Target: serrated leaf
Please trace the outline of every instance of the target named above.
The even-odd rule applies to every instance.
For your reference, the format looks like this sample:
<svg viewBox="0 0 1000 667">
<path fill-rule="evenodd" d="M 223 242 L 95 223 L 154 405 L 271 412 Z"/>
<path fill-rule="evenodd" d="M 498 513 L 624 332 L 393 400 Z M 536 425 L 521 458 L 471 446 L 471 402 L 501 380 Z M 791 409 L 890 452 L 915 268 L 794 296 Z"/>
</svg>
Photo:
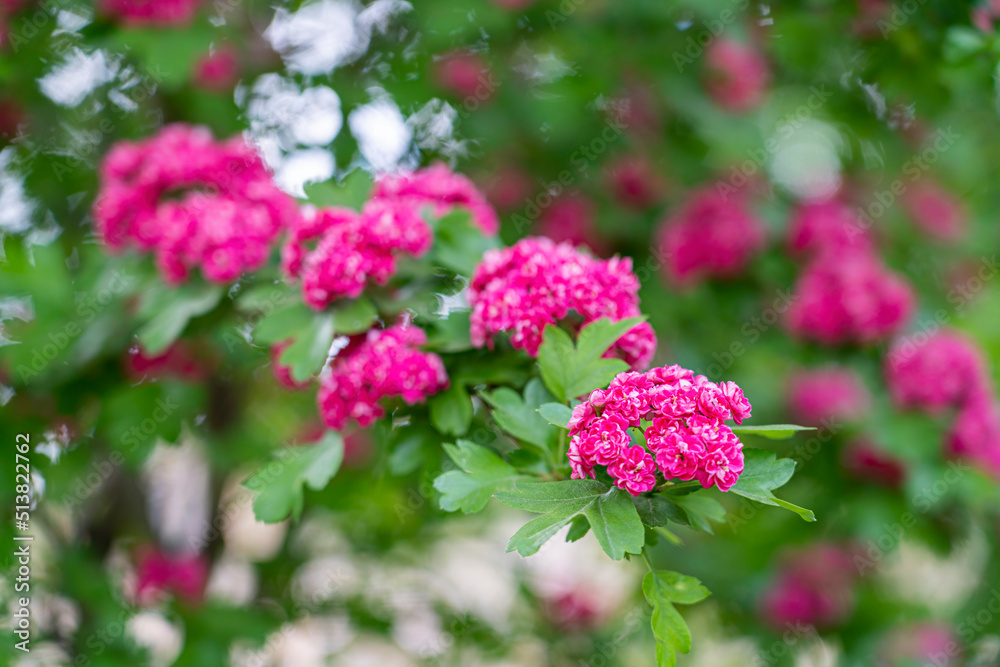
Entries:
<svg viewBox="0 0 1000 667">
<path fill-rule="evenodd" d="M 744 469 L 737 482 L 729 491 L 760 503 L 784 508 L 794 512 L 806 521 L 815 521 L 815 516 L 812 511 L 793 505 L 774 496 L 773 489 L 779 488 L 789 481 L 795 469 L 795 462 L 790 459 L 777 459 L 774 452 L 749 448 L 744 448 Z"/>
<path fill-rule="evenodd" d="M 144 349 L 151 354 L 156 354 L 164 351 L 179 337 L 191 319 L 213 310 L 220 301 L 224 291 L 222 286 L 207 284 L 183 285 L 169 293 L 170 297 L 164 297 L 165 302 L 157 313 L 144 325 L 138 330 L 138 337 Z"/>
<path fill-rule="evenodd" d="M 253 504 L 254 514 L 258 520 L 268 523 L 280 522 L 290 515 L 298 519 L 301 513 L 304 501 L 304 485 L 314 490 L 322 490 L 339 470 L 343 457 L 343 440 L 339 433 L 328 431 L 320 442 L 314 445 L 284 450 L 281 456 L 265 465 L 243 485 L 258 492 Z"/>
<path fill-rule="evenodd" d="M 453 436 L 459 436 L 464 434 L 468 431 L 473 415 L 473 407 L 468 392 L 460 382 L 453 382 L 448 389 L 433 396 L 428 402 L 431 422 L 435 429 L 446 435 Z"/>
<path fill-rule="evenodd" d="M 271 345 L 291 338 L 295 338 L 313 322 L 316 313 L 300 302 L 275 311 L 262 319 L 253 329 L 252 336 L 254 342 L 264 345 Z"/>
<path fill-rule="evenodd" d="M 455 511 L 460 510 L 465 513 L 477 512 L 483 509 L 490 498 L 500 489 L 508 487 L 522 477 L 518 472 L 495 453 L 483 447 L 465 440 L 458 440 L 455 445 L 444 445 L 445 451 L 459 469 L 443 473 L 434 480 L 434 488 L 441 493 L 440 506 L 444 511 Z"/>
<path fill-rule="evenodd" d="M 683 512 L 673 503 L 661 496 L 641 496 L 634 497 L 633 501 L 644 525 L 652 527 L 661 527 L 672 521 L 687 526 L 687 519 Z"/>
<path fill-rule="evenodd" d="M 524 525 L 509 541 L 507 551 L 517 550 L 521 556 L 533 555 L 549 539 L 578 516 L 583 515 L 589 523 L 592 531 L 605 552 L 613 559 L 619 560 L 627 553 L 640 553 L 644 543 L 644 528 L 629 494 L 616 487 L 610 487 L 594 480 L 569 480 L 556 482 L 525 482 L 517 484 L 512 490 L 496 493 L 497 499 L 511 507 L 544 514 Z"/>
<path fill-rule="evenodd" d="M 697 579 L 668 571 L 651 571 L 644 576 L 642 587 L 644 595 L 652 607 L 651 625 L 656 642 L 657 664 L 661 667 L 676 665 L 677 653 L 689 653 L 691 646 L 691 635 L 686 623 L 673 604 L 694 604 L 706 598 L 710 593 Z"/>
<path fill-rule="evenodd" d="M 569 530 L 566 535 L 565 542 L 576 542 L 583 538 L 590 530 L 590 524 L 584 516 L 578 515 L 571 521 Z"/>
<path fill-rule="evenodd" d="M 493 409 L 493 418 L 499 427 L 521 441 L 546 449 L 557 432 L 536 409 L 545 402 L 551 402 L 552 398 L 537 379 L 532 378 L 526 386 L 524 396 L 519 396 L 514 390 L 504 387 L 491 392 L 483 392 L 481 396 Z"/>
<path fill-rule="evenodd" d="M 302 382 L 321 370 L 326 361 L 335 336 L 333 316 L 327 313 L 314 316 L 312 321 L 281 354 L 280 362 L 290 367 L 292 378 L 298 382 Z"/>
<path fill-rule="evenodd" d="M 572 415 L 572 409 L 562 403 L 550 402 L 542 405 L 538 408 L 538 412 L 548 423 L 564 429 L 568 428 L 568 423 Z"/>
<path fill-rule="evenodd" d="M 816 430 L 815 427 L 809 427 L 787 424 L 780 424 L 776 425 L 744 426 L 732 426 L 730 430 L 739 435 L 749 434 L 758 435 L 770 439 L 787 439 L 799 432 Z"/>
<path fill-rule="evenodd" d="M 726 510 L 719 502 L 705 491 L 699 491 L 685 495 L 673 496 L 669 499 L 684 511 L 687 517 L 689 525 L 704 531 L 710 534 L 714 533 L 711 522 L 720 523 L 725 519 Z"/>
<path fill-rule="evenodd" d="M 556 397 L 563 402 L 590 392 L 596 388 L 605 386 L 618 374 L 629 369 L 628 364 L 619 359 L 603 358 L 604 353 L 626 332 L 644 320 L 643 316 L 614 322 L 606 317 L 588 324 L 581 330 L 576 346 L 567 333 L 555 325 L 548 325 L 543 334 L 543 342 L 539 348 L 538 361 L 543 381 Z"/>
</svg>

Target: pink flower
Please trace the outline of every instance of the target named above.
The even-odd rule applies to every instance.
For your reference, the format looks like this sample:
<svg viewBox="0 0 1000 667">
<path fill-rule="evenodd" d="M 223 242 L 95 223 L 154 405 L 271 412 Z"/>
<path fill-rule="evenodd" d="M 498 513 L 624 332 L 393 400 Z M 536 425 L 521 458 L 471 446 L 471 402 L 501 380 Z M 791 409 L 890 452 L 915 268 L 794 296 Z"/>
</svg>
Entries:
<svg viewBox="0 0 1000 667">
<path fill-rule="evenodd" d="M 946 439 L 946 450 L 951 454 L 971 461 L 993 476 L 1000 478 L 1000 406 L 995 398 L 986 394 L 980 394 L 965 404 L 956 418 Z"/>
<path fill-rule="evenodd" d="M 211 374 L 214 364 L 213 359 L 197 346 L 187 341 L 179 340 L 159 354 L 151 355 L 139 346 L 131 348 L 126 359 L 126 373 L 135 384 L 149 379 L 153 380 L 170 378 L 188 382 L 204 382 Z"/>
<path fill-rule="evenodd" d="M 469 300 L 471 308 L 471 340 L 475 346 L 492 345 L 492 336 L 508 332 L 513 348 L 525 350 L 530 356 L 537 356 L 545 327 L 563 320 L 573 311 L 580 316 L 585 324 L 604 317 L 615 321 L 639 315 L 638 280 L 631 270 L 631 261 L 615 257 L 604 261 L 595 259 L 565 244 L 556 244 L 545 238 L 527 238 L 508 248 L 487 251 L 473 274 L 469 288 Z M 656 337 L 648 323 L 641 323 L 625 334 L 608 353 L 618 355 L 636 369 L 644 369 L 655 351 Z"/>
<path fill-rule="evenodd" d="M 715 102 L 725 110 L 738 113 L 749 111 L 759 106 L 763 100 L 770 80 L 770 70 L 767 62 L 757 50 L 750 46 L 725 38 L 717 38 L 708 47 L 706 51 L 707 78 L 706 85 L 709 94 Z"/>
<path fill-rule="evenodd" d="M 741 195 L 724 195 L 713 189 L 703 189 L 691 196 L 683 206 L 663 222 L 659 235 L 659 245 L 665 257 L 664 269 L 668 280 L 678 284 L 694 283 L 705 277 L 732 277 L 742 272 L 752 257 L 764 247 L 765 228 L 748 210 Z"/>
<path fill-rule="evenodd" d="M 849 551 L 836 545 L 820 543 L 805 548 L 786 558 L 781 573 L 762 598 L 761 610 L 766 621 L 778 631 L 786 631 L 789 625 L 800 624 L 826 628 L 840 624 L 848 618 L 854 606 L 854 589 L 855 572 Z"/>
<path fill-rule="evenodd" d="M 729 382 L 724 388 L 676 365 L 643 373 L 627 372 L 618 374 L 607 390 L 594 390 L 589 401 L 575 407 L 569 426 L 571 440 L 568 455 L 575 480 L 595 476 L 595 467 L 604 465 L 620 487 L 635 495 L 655 487 L 657 471 L 666 479 L 697 480 L 706 488 L 715 486 L 727 492 L 737 481 L 744 468 L 743 445 L 724 420 L 734 417 L 733 404 L 743 416 L 749 416 L 750 406 L 737 386 Z M 649 451 L 638 445 L 630 445 L 629 428 L 642 428 L 646 422 L 645 438 Z"/>
<path fill-rule="evenodd" d="M 929 181 L 919 181 L 911 186 L 903 195 L 901 201 L 908 214 L 918 228 L 933 239 L 948 242 L 959 241 L 965 232 L 967 225 L 967 215 L 961 203 L 939 185 Z"/>
<path fill-rule="evenodd" d="M 441 87 L 460 98 L 476 102 L 475 109 L 480 104 L 489 100 L 498 84 L 494 81 L 488 64 L 479 54 L 467 51 L 454 51 L 443 55 L 434 64 L 433 76 Z"/>
<path fill-rule="evenodd" d="M 618 202 L 625 206 L 635 209 L 645 209 L 658 203 L 662 198 L 665 185 L 652 163 L 643 156 L 623 156 L 610 163 L 606 169 L 606 179 L 609 188 Z"/>
<path fill-rule="evenodd" d="M 627 451 L 608 466 L 608 472 L 615 480 L 615 486 L 629 492 L 634 496 L 653 489 L 655 485 L 655 473 L 656 469 L 652 456 L 642 446 L 631 446 Z"/>
<path fill-rule="evenodd" d="M 100 187 L 94 206 L 95 228 L 107 247 L 114 252 L 129 247 L 154 252 L 159 270 L 168 283 L 185 281 L 191 268 L 199 267 L 207 280 L 223 283 L 232 282 L 244 272 L 259 269 L 266 261 L 276 236 L 298 217 L 295 201 L 275 187 L 270 173 L 254 150 L 239 137 L 216 143 L 206 128 L 176 124 L 164 127 L 157 135 L 142 142 L 117 142 L 105 157 L 100 169 Z"/>
<path fill-rule="evenodd" d="M 201 57 L 195 64 L 193 76 L 194 83 L 200 88 L 215 92 L 229 92 L 235 85 L 239 76 L 239 64 L 235 49 L 227 45 Z"/>
<path fill-rule="evenodd" d="M 889 667 L 904 667 L 908 665 L 933 665 L 937 667 L 947 667 L 962 664 L 962 648 L 954 629 L 948 623 L 930 621 L 908 623 L 895 628 L 886 635 L 879 650 L 880 664 Z"/>
<path fill-rule="evenodd" d="M 99 8 L 101 12 L 119 18 L 127 25 L 151 25 L 174 26 L 185 25 L 190 23 L 203 0 L 99 0 Z"/>
<path fill-rule="evenodd" d="M 317 398 L 321 417 L 330 429 L 342 430 L 351 418 L 364 428 L 385 414 L 380 402 L 385 398 L 399 397 L 409 405 L 424 402 L 427 397 L 448 387 L 448 380 L 443 364 L 437 355 L 415 349 L 426 342 L 425 333 L 417 327 L 399 324 L 384 330 L 373 329 L 353 339 L 348 346 L 340 351 L 320 380 L 320 388 Z"/>
<path fill-rule="evenodd" d="M 571 192 L 555 199 L 551 204 L 542 211 L 537 227 L 538 235 L 549 238 L 558 243 L 568 243 L 575 247 L 584 246 L 597 255 L 607 255 L 607 244 L 597 230 L 595 219 L 596 205 L 592 200 L 576 192 Z"/>
<path fill-rule="evenodd" d="M 751 405 L 741 388 L 732 381 L 726 381 L 720 385 L 723 395 L 725 396 L 732 414 L 732 419 L 737 425 L 742 424 L 743 420 L 751 416 Z"/>
<path fill-rule="evenodd" d="M 155 603 L 163 594 L 169 591 L 174 593 L 189 603 L 200 603 L 208 573 L 208 563 L 206 557 L 199 555 L 173 555 L 155 549 L 145 548 L 140 553 L 137 568 L 137 580 L 136 595 L 138 604 L 147 605 Z"/>
<path fill-rule="evenodd" d="M 837 418 L 851 420 L 862 416 L 871 402 L 871 398 L 857 374 L 850 369 L 833 367 L 817 370 L 798 372 L 791 378 L 788 391 L 790 410 L 797 421 L 809 425 L 819 425 L 824 419 Z"/>
<path fill-rule="evenodd" d="M 794 301 L 786 314 L 786 326 L 793 335 L 831 345 L 847 343 L 872 343 L 890 336 L 906 324 L 915 308 L 913 290 L 905 280 L 881 266 L 877 259 L 865 253 L 853 253 L 839 257 L 821 256 L 814 259 L 800 276 L 794 290 Z"/>
<path fill-rule="evenodd" d="M 875 483 L 894 488 L 900 488 L 906 476 L 906 469 L 903 463 L 883 450 L 866 438 L 862 438 L 849 443 L 842 451 L 841 461 L 843 466 L 850 476 L 854 478 Z"/>
<path fill-rule="evenodd" d="M 439 163 L 427 168 L 412 172 L 384 176 L 376 182 L 371 196 L 373 200 L 390 199 L 400 202 L 401 206 L 417 214 L 425 206 L 429 207 L 436 216 L 443 216 L 457 207 L 466 209 L 471 213 L 473 222 L 485 235 L 493 236 L 499 231 L 499 219 L 492 207 L 471 181 L 459 174 L 454 173 L 445 165 Z"/>
<path fill-rule="evenodd" d="M 531 194 L 535 185 L 531 175 L 519 167 L 510 164 L 499 167 L 490 175 L 482 180 L 483 190 L 487 198 L 497 209 L 507 212 L 524 205 Z"/>
<path fill-rule="evenodd" d="M 417 212 L 402 201 L 384 198 L 367 202 L 360 215 L 348 209 L 340 208 L 323 209 L 305 214 L 291 232 L 282 253 L 282 265 L 288 280 L 301 279 L 304 302 L 319 311 L 339 298 L 357 298 L 370 281 L 383 285 L 396 272 L 396 256 L 404 253 L 419 257 L 426 253 L 432 242 L 432 231 Z M 315 249 L 310 251 L 306 244 L 315 241 Z"/>
<path fill-rule="evenodd" d="M 917 409 L 935 413 L 950 407 L 960 407 L 970 400 L 990 391 L 988 374 L 981 352 L 973 342 L 953 331 L 943 330 L 929 335 L 923 333 L 898 340 L 891 348 L 885 362 L 886 381 L 893 401 L 900 409 Z"/>
<path fill-rule="evenodd" d="M 813 255 L 820 254 L 858 252 L 874 252 L 875 246 L 870 234 L 857 215 L 845 204 L 836 199 L 808 201 L 800 204 L 796 209 L 790 220 L 788 234 L 788 245 L 794 251 Z"/>
</svg>

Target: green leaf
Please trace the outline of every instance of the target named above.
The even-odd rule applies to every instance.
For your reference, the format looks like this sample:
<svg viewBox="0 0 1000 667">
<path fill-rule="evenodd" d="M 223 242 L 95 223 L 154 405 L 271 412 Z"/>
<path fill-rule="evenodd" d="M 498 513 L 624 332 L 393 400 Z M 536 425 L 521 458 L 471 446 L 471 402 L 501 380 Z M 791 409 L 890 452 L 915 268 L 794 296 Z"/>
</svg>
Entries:
<svg viewBox="0 0 1000 667">
<path fill-rule="evenodd" d="M 201 284 L 188 284 L 171 291 L 162 307 L 138 332 L 139 339 L 146 351 L 153 354 L 166 350 L 180 335 L 190 320 L 214 309 L 219 302 L 224 292 L 223 287 L 219 285 Z"/>
<path fill-rule="evenodd" d="M 328 313 L 315 315 L 309 326 L 296 337 L 293 343 L 283 351 L 280 359 L 281 363 L 290 366 L 291 374 L 294 380 L 302 382 L 321 370 L 327 359 L 335 334 L 333 316 Z"/>
<path fill-rule="evenodd" d="M 434 480 L 434 488 L 441 493 L 440 506 L 444 511 L 453 511 L 460 510 L 465 513 L 477 512 L 483 509 L 490 498 L 500 489 L 508 487 L 521 477 L 517 470 L 507 463 L 492 451 L 465 440 L 458 440 L 455 445 L 446 444 L 443 448 L 459 469 L 443 473 Z"/>
<path fill-rule="evenodd" d="M 297 337 L 313 323 L 316 313 L 300 302 L 287 307 L 279 309 L 263 318 L 254 328 L 252 334 L 253 339 L 256 343 L 264 345 L 271 345 L 288 339 Z"/>
<path fill-rule="evenodd" d="M 471 276 L 486 251 L 498 247 L 497 238 L 485 236 L 481 230 L 473 224 L 471 214 L 466 209 L 455 209 L 432 223 L 435 231 L 435 239 L 430 258 L 434 264 L 447 268 L 462 276 Z"/>
<path fill-rule="evenodd" d="M 815 427 L 809 427 L 787 424 L 779 424 L 775 425 L 762 425 L 732 426 L 730 430 L 739 435 L 749 434 L 758 435 L 770 439 L 787 439 L 799 432 L 816 430 Z"/>
<path fill-rule="evenodd" d="M 543 341 L 539 348 L 538 359 L 542 379 L 546 386 L 560 402 L 567 402 L 571 397 L 567 396 L 567 388 L 573 380 L 572 369 L 576 362 L 576 352 L 572 340 L 568 334 L 557 326 L 549 324 L 543 332 Z"/>
<path fill-rule="evenodd" d="M 617 374 L 628 370 L 628 364 L 619 359 L 603 358 L 603 354 L 625 333 L 644 320 L 641 316 L 615 322 L 605 318 L 589 323 L 580 332 L 576 347 L 568 334 L 556 325 L 548 325 L 543 334 L 543 342 L 539 349 L 538 361 L 543 380 L 556 397 L 563 402 L 590 392 L 596 388 L 606 386 Z"/>
<path fill-rule="evenodd" d="M 301 513 L 304 501 L 304 485 L 314 490 L 322 490 L 339 470 L 343 457 L 343 441 L 339 433 L 328 431 L 320 442 L 315 445 L 287 448 L 274 460 L 264 466 L 243 484 L 249 488 L 258 492 L 253 504 L 254 513 L 258 520 L 268 523 L 280 522 L 291 515 L 297 520 Z"/>
<path fill-rule="evenodd" d="M 671 501 L 682 509 L 687 516 L 690 525 L 713 535 L 712 522 L 721 523 L 725 518 L 726 510 L 717 500 L 705 491 L 700 491 L 693 493 L 671 497 Z"/>
<path fill-rule="evenodd" d="M 514 390 L 504 387 L 491 392 L 482 392 L 481 396 L 493 409 L 493 418 L 499 427 L 521 441 L 546 449 L 557 432 L 539 412 L 538 407 L 544 403 L 551 402 L 552 398 L 537 379 L 533 378 L 525 387 L 524 397 L 518 395 Z"/>
<path fill-rule="evenodd" d="M 470 337 L 470 310 L 452 311 L 444 318 L 433 320 L 428 335 L 428 344 L 424 347 L 434 350 L 448 352 L 458 352 L 472 349 Z"/>
<path fill-rule="evenodd" d="M 432 397 L 428 403 L 431 421 L 436 430 L 446 435 L 453 436 L 463 435 L 468 431 L 473 415 L 473 407 L 468 392 L 460 382 L 454 382 L 447 390 Z"/>
<path fill-rule="evenodd" d="M 576 542 L 583 538 L 590 530 L 590 524 L 584 516 L 578 515 L 571 521 L 569 530 L 565 538 L 566 542 Z"/>
<path fill-rule="evenodd" d="M 360 209 L 367 199 L 372 186 L 372 177 L 363 169 L 357 168 L 348 174 L 338 182 L 332 180 L 323 182 L 307 184 L 304 189 L 309 202 L 319 207 L 346 207 L 354 209 Z"/>
<path fill-rule="evenodd" d="M 553 402 L 542 404 L 537 410 L 547 422 L 551 424 L 564 429 L 568 428 L 568 423 L 572 415 L 573 410 L 564 404 Z"/>
<path fill-rule="evenodd" d="M 677 506 L 662 496 L 642 496 L 634 497 L 633 502 L 644 525 L 652 527 L 662 527 L 671 521 L 687 526 L 687 519 Z"/>
<path fill-rule="evenodd" d="M 779 488 L 789 481 L 795 469 L 795 462 L 790 459 L 777 459 L 774 452 L 748 448 L 744 448 L 744 470 L 737 482 L 729 491 L 763 504 L 782 507 L 796 513 L 805 521 L 815 521 L 815 516 L 812 511 L 793 505 L 774 496 L 773 489 Z"/>
<path fill-rule="evenodd" d="M 581 514 L 587 519 L 596 538 L 606 553 L 615 560 L 623 558 L 626 553 L 640 553 L 644 543 L 644 528 L 629 494 L 616 487 L 609 487 L 602 483 L 590 479 L 553 482 L 523 482 L 516 485 L 513 490 L 496 493 L 497 499 L 511 507 L 544 514 L 524 525 L 509 541 L 507 551 L 517 550 L 521 556 L 533 555 L 550 538 Z"/>
<path fill-rule="evenodd" d="M 374 305 L 369 299 L 362 297 L 352 301 L 333 310 L 335 332 L 339 335 L 352 335 L 367 331 L 378 318 L 378 313 Z"/>
<path fill-rule="evenodd" d="M 686 623 L 673 604 L 694 604 L 706 598 L 710 593 L 697 579 L 668 571 L 651 571 L 644 576 L 642 587 L 644 595 L 653 608 L 651 624 L 656 643 L 657 664 L 661 667 L 676 665 L 677 653 L 688 653 L 691 648 L 691 635 Z"/>
</svg>

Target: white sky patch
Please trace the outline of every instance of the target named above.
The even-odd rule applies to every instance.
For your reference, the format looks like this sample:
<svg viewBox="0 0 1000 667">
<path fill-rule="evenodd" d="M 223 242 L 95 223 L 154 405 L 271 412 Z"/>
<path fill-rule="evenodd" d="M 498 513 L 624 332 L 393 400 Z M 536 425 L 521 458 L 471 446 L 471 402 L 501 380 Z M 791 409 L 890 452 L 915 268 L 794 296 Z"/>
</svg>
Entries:
<svg viewBox="0 0 1000 667">
<path fill-rule="evenodd" d="M 71 108 L 78 106 L 98 87 L 114 80 L 118 70 L 118 65 L 109 61 L 107 55 L 101 50 L 88 54 L 75 47 L 66 57 L 64 62 L 53 67 L 51 71 L 38 80 L 41 91 L 54 102 L 62 106 Z"/>
<path fill-rule="evenodd" d="M 301 89 L 295 81 L 277 74 L 267 74 L 260 77 L 254 84 L 247 107 L 247 115 L 250 122 L 251 132 L 255 139 L 261 139 L 272 134 L 282 149 L 292 151 L 297 145 L 312 146 L 325 146 L 330 144 L 339 133 L 343 125 L 343 115 L 339 95 L 329 87 L 319 86 Z"/>
<path fill-rule="evenodd" d="M 305 198 L 305 185 L 310 183 L 327 181 L 333 176 L 335 169 L 333 156 L 327 149 L 313 148 L 295 151 L 287 155 L 283 160 L 275 175 L 275 181 L 284 191 L 298 198 Z"/>
<path fill-rule="evenodd" d="M 371 166 L 374 171 L 383 172 L 396 170 L 409 151 L 413 138 L 413 132 L 395 103 L 390 99 L 382 98 L 356 108 L 348 115 L 348 123 L 351 131 L 357 141 L 362 156 Z"/>
<path fill-rule="evenodd" d="M 26 231 L 31 227 L 31 219 L 35 209 L 34 202 L 27 197 L 24 186 L 24 176 L 14 169 L 15 147 L 9 146 L 0 151 L 0 238 L 5 233 L 18 233 Z"/>
<path fill-rule="evenodd" d="M 836 129 L 827 123 L 815 120 L 807 120 L 797 127 L 789 136 L 777 136 L 778 146 L 772 157 L 769 167 L 772 179 L 800 199 L 827 198 L 836 193 L 841 183 L 841 167 L 840 152 L 844 143 Z"/>
<path fill-rule="evenodd" d="M 273 21 L 263 35 L 281 55 L 289 70 L 309 75 L 326 74 L 338 66 L 350 63 L 364 53 L 368 46 L 368 32 L 361 30 L 358 20 L 361 5 L 351 0 L 321 0 L 303 6 L 293 13 L 281 8 L 276 11 Z"/>
</svg>

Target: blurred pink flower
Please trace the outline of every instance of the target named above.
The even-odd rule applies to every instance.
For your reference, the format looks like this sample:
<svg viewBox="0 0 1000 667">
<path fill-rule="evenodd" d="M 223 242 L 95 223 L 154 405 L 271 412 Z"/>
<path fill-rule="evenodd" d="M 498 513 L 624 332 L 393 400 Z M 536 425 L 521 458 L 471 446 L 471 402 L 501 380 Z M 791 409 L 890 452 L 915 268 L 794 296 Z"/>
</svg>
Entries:
<svg viewBox="0 0 1000 667">
<path fill-rule="evenodd" d="M 818 543 L 800 550 L 785 558 L 782 564 L 782 569 L 762 598 L 761 611 L 768 624 L 778 632 L 786 631 L 789 625 L 801 624 L 823 628 L 835 626 L 847 620 L 852 612 L 855 602 L 854 584 L 855 572 L 850 553 L 844 548 L 832 544 Z"/>
<path fill-rule="evenodd" d="M 189 341 L 179 340 L 159 354 L 149 354 L 141 346 L 134 346 L 128 352 L 126 358 L 126 372 L 132 382 L 139 382 L 149 379 L 171 378 L 187 382 L 201 382 L 210 377 L 213 361 L 207 354 Z"/>
<path fill-rule="evenodd" d="M 860 438 L 847 444 L 842 451 L 841 461 L 844 468 L 849 475 L 856 479 L 872 482 L 894 488 L 900 488 L 906 476 L 906 468 L 903 462 L 893 457 L 866 438 Z"/>
<path fill-rule="evenodd" d="M 127 25 L 151 25 L 174 26 L 186 25 L 191 22 L 198 10 L 203 0 L 99 0 L 98 7 L 100 12 L 120 19 Z"/>
<path fill-rule="evenodd" d="M 937 667 L 947 667 L 961 664 L 962 648 L 954 628 L 945 622 L 924 621 L 905 624 L 895 628 L 884 637 L 879 653 L 879 667 L 905 667 L 909 665 L 933 665 Z"/>
<path fill-rule="evenodd" d="M 227 92 L 232 90 L 238 80 L 239 74 L 239 64 L 236 50 L 228 44 L 201 57 L 195 65 L 193 76 L 194 82 L 198 87 L 215 92 Z"/>
<path fill-rule="evenodd" d="M 871 402 L 871 398 L 861 380 L 855 372 L 847 368 L 828 367 L 828 368 L 797 372 L 790 380 L 788 392 L 790 411 L 797 421 L 806 425 L 818 425 L 825 420 L 832 418 L 851 420 L 862 416 Z"/>
<path fill-rule="evenodd" d="M 788 235 L 788 246 L 795 252 L 813 255 L 820 253 L 874 252 L 874 243 L 868 231 L 854 212 L 846 204 L 834 199 L 801 202 L 796 208 L 789 222 Z"/>
<path fill-rule="evenodd" d="M 736 112 L 746 112 L 758 107 L 763 100 L 770 80 L 770 69 L 766 60 L 754 47 L 723 37 L 714 40 L 706 50 L 705 56 L 707 69 L 706 76 L 706 85 L 709 94 L 716 103 L 727 111 Z"/>
<path fill-rule="evenodd" d="M 433 65 L 433 75 L 438 85 L 462 100 L 474 100 L 481 104 L 491 98 L 497 85 L 493 80 L 488 63 L 477 53 L 466 51 L 452 51 L 441 56 Z"/>
<path fill-rule="evenodd" d="M 749 211 L 743 193 L 724 195 L 712 188 L 705 188 L 695 192 L 660 225 L 659 246 L 665 257 L 663 270 L 670 281 L 680 285 L 696 282 L 704 277 L 732 277 L 741 273 L 752 257 L 762 249 L 766 240 L 766 232 L 762 223 Z"/>
<path fill-rule="evenodd" d="M 957 241 L 964 235 L 967 225 L 967 214 L 959 201 L 937 183 L 929 182 L 918 182 L 909 188 L 903 195 L 901 201 L 906 211 L 917 227 L 933 239 L 949 242 Z"/>
<path fill-rule="evenodd" d="M 138 604 L 149 605 L 158 601 L 164 592 L 172 592 L 189 603 L 196 604 L 201 602 L 202 596 L 208 573 L 208 559 L 202 555 L 173 555 L 148 547 L 141 550 L 138 558 L 136 595 Z"/>
<path fill-rule="evenodd" d="M 665 187 L 664 179 L 657 173 L 655 167 L 646 157 L 639 155 L 625 155 L 614 160 L 605 168 L 605 178 L 612 193 L 620 204 L 635 209 L 645 209 L 659 202 L 662 198 Z"/>
<path fill-rule="evenodd" d="M 890 349 L 885 361 L 885 375 L 890 395 L 899 409 L 915 409 L 936 413 L 950 407 L 959 407 L 983 394 L 989 394 L 989 379 L 982 353 L 972 341 L 952 330 L 941 330 L 931 334 L 919 333 L 896 341 Z"/>
<path fill-rule="evenodd" d="M 542 211 L 538 221 L 537 230 L 538 235 L 546 237 L 558 243 L 567 242 L 575 247 L 584 246 L 596 255 L 603 256 L 608 252 L 607 244 L 597 231 L 595 217 L 596 204 L 589 198 L 577 192 L 569 192 L 551 201 L 550 205 Z"/>
</svg>

